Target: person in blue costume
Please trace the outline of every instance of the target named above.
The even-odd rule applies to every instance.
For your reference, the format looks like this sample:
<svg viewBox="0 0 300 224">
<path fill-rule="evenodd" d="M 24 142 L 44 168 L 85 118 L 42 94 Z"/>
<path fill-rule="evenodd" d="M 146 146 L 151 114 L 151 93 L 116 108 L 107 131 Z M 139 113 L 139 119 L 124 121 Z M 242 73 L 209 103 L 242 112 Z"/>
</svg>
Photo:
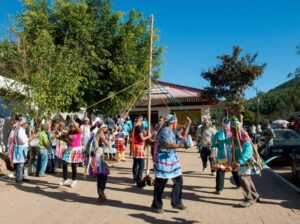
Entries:
<svg viewBox="0 0 300 224">
<path fill-rule="evenodd" d="M 252 205 L 256 202 L 260 202 L 260 196 L 256 189 L 254 184 L 251 178 L 251 174 L 260 174 L 260 169 L 261 171 L 263 165 L 262 161 L 257 152 L 254 148 L 250 138 L 246 131 L 242 127 L 241 123 L 237 121 L 231 122 L 231 127 L 232 137 L 220 142 L 224 142 L 228 144 L 231 142 L 232 150 L 232 162 L 238 171 L 239 178 L 240 184 L 243 190 L 244 196 L 244 200 L 238 206 L 244 207 L 248 207 Z"/>
<path fill-rule="evenodd" d="M 225 118 L 222 121 L 222 129 L 215 134 L 212 140 L 212 148 L 217 150 L 217 154 L 216 161 L 213 168 L 217 170 L 216 179 L 216 194 L 220 194 L 223 190 L 224 188 L 224 184 L 225 172 L 231 171 L 232 175 L 237 187 L 239 187 L 240 186 L 239 181 L 239 177 L 236 169 L 232 167 L 231 154 L 231 143 L 228 144 L 219 142 L 222 140 L 224 140 L 232 136 L 232 134 L 230 128 L 230 123 L 229 119 Z"/>
<path fill-rule="evenodd" d="M 186 209 L 182 202 L 182 193 L 183 181 L 181 167 L 176 151 L 181 145 L 176 143 L 176 137 L 174 131 L 176 129 L 177 121 L 176 116 L 172 115 L 168 115 L 158 132 L 154 148 L 155 174 L 155 178 L 154 197 L 153 202 L 151 207 L 153 212 L 158 213 L 163 213 L 163 201 L 162 203 L 163 193 L 168 179 L 172 179 L 174 184 L 172 189 L 171 198 L 171 205 L 176 209 L 182 210 Z M 187 125 L 183 136 L 186 137 L 190 126 L 191 121 L 188 117 L 187 121 Z"/>
</svg>

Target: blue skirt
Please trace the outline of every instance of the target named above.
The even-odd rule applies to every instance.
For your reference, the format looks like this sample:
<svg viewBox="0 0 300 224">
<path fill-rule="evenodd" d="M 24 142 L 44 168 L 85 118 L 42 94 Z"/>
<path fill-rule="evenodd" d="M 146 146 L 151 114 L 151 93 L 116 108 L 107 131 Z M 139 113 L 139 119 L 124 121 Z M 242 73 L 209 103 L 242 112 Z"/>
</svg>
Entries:
<svg viewBox="0 0 300 224">
<path fill-rule="evenodd" d="M 177 177 L 181 175 L 182 175 L 181 167 L 179 159 L 175 151 L 176 150 L 168 150 L 164 151 L 159 151 L 157 154 L 155 166 L 155 177 L 158 178 L 169 179 Z"/>
</svg>

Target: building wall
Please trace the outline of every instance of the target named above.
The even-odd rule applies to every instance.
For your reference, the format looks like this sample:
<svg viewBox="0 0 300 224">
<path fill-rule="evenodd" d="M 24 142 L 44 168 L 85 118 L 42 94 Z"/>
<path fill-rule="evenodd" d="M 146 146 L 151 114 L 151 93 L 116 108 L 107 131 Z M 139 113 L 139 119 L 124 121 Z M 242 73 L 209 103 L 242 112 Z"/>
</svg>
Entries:
<svg viewBox="0 0 300 224">
<path fill-rule="evenodd" d="M 193 105 L 189 106 L 181 106 L 180 108 L 176 107 L 152 107 L 153 112 L 154 111 L 158 111 L 158 116 L 166 117 L 171 111 L 175 111 L 175 112 L 179 110 L 181 111 L 188 110 L 200 110 L 201 117 L 197 118 L 200 120 L 201 120 L 203 116 L 210 117 L 210 105 Z M 146 112 L 148 108 L 144 108 L 146 107 L 142 108 L 135 108 L 131 111 L 134 112 Z"/>
</svg>

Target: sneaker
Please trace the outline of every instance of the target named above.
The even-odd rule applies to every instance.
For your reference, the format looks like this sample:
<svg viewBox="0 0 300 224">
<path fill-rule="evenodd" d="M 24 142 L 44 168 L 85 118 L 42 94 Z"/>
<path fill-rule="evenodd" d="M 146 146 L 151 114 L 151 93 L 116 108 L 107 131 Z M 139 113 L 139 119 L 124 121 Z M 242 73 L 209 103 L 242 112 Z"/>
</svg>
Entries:
<svg viewBox="0 0 300 224">
<path fill-rule="evenodd" d="M 60 182 L 60 186 L 64 186 L 68 185 L 68 180 L 66 180 L 62 179 Z"/>
<path fill-rule="evenodd" d="M 164 213 L 164 210 L 162 209 L 151 207 L 151 211 L 155 213 L 161 214 Z"/>
<path fill-rule="evenodd" d="M 43 175 L 39 175 L 36 177 L 46 177 L 48 176 L 44 174 Z"/>
<path fill-rule="evenodd" d="M 76 180 L 72 181 L 72 182 L 70 186 L 72 188 L 74 188 L 77 184 L 77 180 Z"/>
<path fill-rule="evenodd" d="M 185 210 L 187 207 L 182 204 L 178 204 L 180 205 L 173 206 L 174 209 Z"/>
<path fill-rule="evenodd" d="M 261 202 L 261 197 L 259 196 L 255 199 L 256 201 L 257 202 Z"/>
<path fill-rule="evenodd" d="M 247 207 L 249 207 L 254 204 L 250 201 L 244 201 L 240 203 L 239 206 L 246 208 Z"/>
<path fill-rule="evenodd" d="M 252 203 L 254 203 L 259 202 L 257 203 L 261 202 L 261 200 L 260 196 L 259 196 L 253 200 L 249 201 Z"/>
</svg>

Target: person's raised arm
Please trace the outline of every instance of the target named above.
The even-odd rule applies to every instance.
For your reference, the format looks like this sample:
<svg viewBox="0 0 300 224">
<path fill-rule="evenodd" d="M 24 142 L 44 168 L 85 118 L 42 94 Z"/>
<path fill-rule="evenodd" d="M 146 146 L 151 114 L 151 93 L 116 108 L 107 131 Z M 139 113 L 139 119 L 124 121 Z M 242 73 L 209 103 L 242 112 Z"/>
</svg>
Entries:
<svg viewBox="0 0 300 224">
<path fill-rule="evenodd" d="M 182 138 L 186 138 L 188 134 L 190 127 L 192 121 L 191 120 L 188 116 L 186 119 L 186 127 L 182 136 Z"/>
<path fill-rule="evenodd" d="M 110 143 L 105 137 L 103 133 L 99 133 L 98 140 L 99 138 L 99 141 L 103 142 L 109 149 L 110 147 Z"/>
</svg>

